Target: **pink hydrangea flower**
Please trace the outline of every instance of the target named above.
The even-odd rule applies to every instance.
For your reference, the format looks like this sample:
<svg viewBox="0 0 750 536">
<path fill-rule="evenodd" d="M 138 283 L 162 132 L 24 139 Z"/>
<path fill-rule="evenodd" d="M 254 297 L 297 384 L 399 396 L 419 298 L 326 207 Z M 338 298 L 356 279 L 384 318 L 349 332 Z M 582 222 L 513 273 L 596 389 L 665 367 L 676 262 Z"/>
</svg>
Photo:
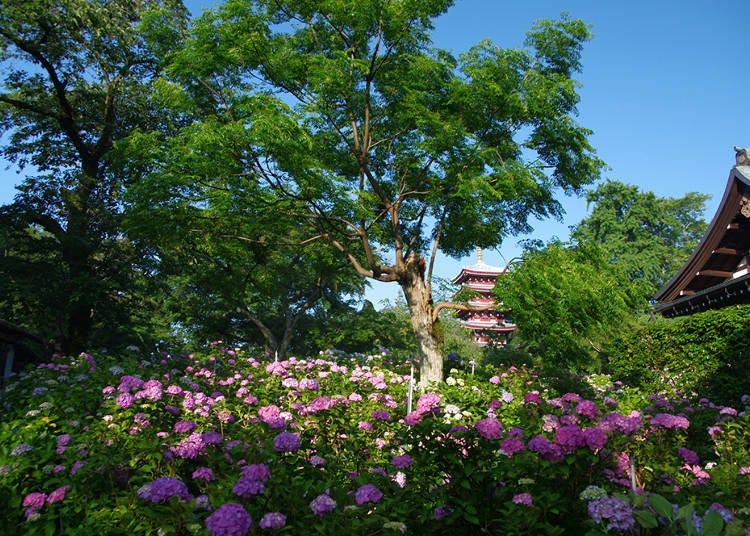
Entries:
<svg viewBox="0 0 750 536">
<path fill-rule="evenodd" d="M 26 495 L 23 500 L 22 505 L 24 507 L 41 508 L 45 503 L 47 498 L 46 494 L 38 492 L 33 492 Z"/>
<path fill-rule="evenodd" d="M 58 488 L 53 491 L 48 495 L 46 500 L 48 504 L 50 504 L 63 501 L 67 492 L 72 487 L 69 485 L 65 485 L 59 488 Z"/>
</svg>

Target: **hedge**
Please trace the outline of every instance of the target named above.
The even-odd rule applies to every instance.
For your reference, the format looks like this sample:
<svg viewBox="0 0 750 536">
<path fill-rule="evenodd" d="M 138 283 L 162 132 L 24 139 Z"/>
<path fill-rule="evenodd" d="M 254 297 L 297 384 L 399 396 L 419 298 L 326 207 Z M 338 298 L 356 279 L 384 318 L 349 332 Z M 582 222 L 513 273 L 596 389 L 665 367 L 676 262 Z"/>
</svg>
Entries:
<svg viewBox="0 0 750 536">
<path fill-rule="evenodd" d="M 692 395 L 699 393 L 717 403 L 729 405 L 738 405 L 743 394 L 750 394 L 750 305 L 739 305 L 672 319 L 658 319 L 620 337 L 615 343 L 608 358 L 609 372 L 616 378 L 652 391 L 670 395 L 681 393 Z"/>
</svg>

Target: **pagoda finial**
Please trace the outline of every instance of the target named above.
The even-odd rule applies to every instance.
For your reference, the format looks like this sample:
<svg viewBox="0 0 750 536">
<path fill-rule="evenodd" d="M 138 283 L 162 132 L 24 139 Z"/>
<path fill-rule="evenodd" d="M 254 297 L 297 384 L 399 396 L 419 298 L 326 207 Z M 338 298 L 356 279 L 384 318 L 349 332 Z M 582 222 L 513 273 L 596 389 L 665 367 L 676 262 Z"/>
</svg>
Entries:
<svg viewBox="0 0 750 536">
<path fill-rule="evenodd" d="M 479 246 L 477 246 L 477 264 L 483 264 L 483 252 L 481 247 Z"/>
</svg>

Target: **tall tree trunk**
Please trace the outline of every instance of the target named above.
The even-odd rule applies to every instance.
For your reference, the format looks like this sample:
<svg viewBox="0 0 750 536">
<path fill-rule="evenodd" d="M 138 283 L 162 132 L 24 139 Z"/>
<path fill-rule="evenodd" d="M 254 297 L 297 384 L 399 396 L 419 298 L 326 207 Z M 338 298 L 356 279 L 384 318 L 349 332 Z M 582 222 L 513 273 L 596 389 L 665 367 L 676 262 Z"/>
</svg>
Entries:
<svg viewBox="0 0 750 536">
<path fill-rule="evenodd" d="M 91 220 L 89 216 L 88 196 L 91 189 L 87 185 L 79 187 L 77 191 L 62 195 L 68 212 L 67 226 L 62 245 L 62 261 L 68 272 L 66 294 L 67 302 L 66 329 L 63 335 L 62 348 L 67 355 L 77 355 L 83 351 L 87 350 L 93 319 L 96 295 L 100 290 L 97 284 L 98 277 L 92 265 L 92 252 L 94 248 L 92 241 Z"/>
<path fill-rule="evenodd" d="M 425 387 L 431 382 L 441 382 L 443 378 L 443 340 L 432 317 L 432 301 L 424 277 L 425 267 L 424 260 L 420 255 L 414 254 L 407 259 L 405 272 L 399 281 L 409 309 L 412 326 L 417 341 L 420 363 L 420 386 Z"/>
</svg>

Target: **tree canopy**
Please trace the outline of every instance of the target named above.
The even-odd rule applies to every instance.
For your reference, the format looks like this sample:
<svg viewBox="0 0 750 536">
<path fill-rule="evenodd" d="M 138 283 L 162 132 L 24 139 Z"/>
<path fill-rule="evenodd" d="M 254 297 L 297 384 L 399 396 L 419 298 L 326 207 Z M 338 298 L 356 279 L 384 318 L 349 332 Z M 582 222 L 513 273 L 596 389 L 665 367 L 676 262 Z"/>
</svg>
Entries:
<svg viewBox="0 0 750 536">
<path fill-rule="evenodd" d="M 163 100 L 192 121 L 172 140 L 153 131 L 141 136 L 167 161 L 174 152 L 186 155 L 198 171 L 174 174 L 164 165 L 154 164 L 147 181 L 158 194 L 153 205 L 166 204 L 199 183 L 206 189 L 227 178 L 205 170 L 208 162 L 231 161 L 234 196 L 243 202 L 264 205 L 270 212 L 292 216 L 307 224 L 308 237 L 337 251 L 363 277 L 399 283 L 404 293 L 418 344 L 423 382 L 442 379 L 442 357 L 431 295 L 432 264 L 438 251 L 457 257 L 478 246 L 498 246 L 506 236 L 529 230 L 528 219 L 561 215 L 558 193 L 573 193 L 597 179 L 602 164 L 588 142 L 589 131 L 574 122 L 578 98 L 574 73 L 580 69 L 581 48 L 591 34 L 581 20 L 540 21 L 528 32 L 525 48 L 503 49 L 485 40 L 458 57 L 431 47 L 432 21 L 450 7 L 452 1 L 390 2 L 382 0 L 334 1 L 228 1 L 196 20 L 189 43 L 173 57 L 168 75 L 157 83 Z"/>
<path fill-rule="evenodd" d="M 147 295 L 137 293 L 145 271 L 133 269 L 141 255 L 122 237 L 119 220 L 123 186 L 134 177 L 122 176 L 112 164 L 115 145 L 136 127 L 151 128 L 159 121 L 157 111 L 149 106 L 150 85 L 161 69 L 163 56 L 176 44 L 186 24 L 186 11 L 179 0 L 164 0 L 91 2 L 84 0 L 0 0 L 0 132 L 8 134 L 0 155 L 32 173 L 23 182 L 13 204 L 0 208 L 0 218 L 7 230 L 1 238 L 7 254 L 2 260 L 3 283 L 0 315 L 56 341 L 64 352 L 76 353 L 101 340 L 91 339 L 95 325 L 104 337 L 146 304 L 134 302 Z"/>
<path fill-rule="evenodd" d="M 570 238 L 579 243 L 593 242 L 601 246 L 609 262 L 617 265 L 634 281 L 640 281 L 645 296 L 650 297 L 672 277 L 693 252 L 705 231 L 707 224 L 703 217 L 707 195 L 696 193 L 688 193 L 681 198 L 658 197 L 652 192 L 642 192 L 635 186 L 610 180 L 603 183 L 587 194 L 587 202 L 593 206 L 592 213 L 575 226 Z"/>
<path fill-rule="evenodd" d="M 604 250 L 592 241 L 573 247 L 555 241 L 540 249 L 529 249 L 524 253 L 522 262 L 514 265 L 509 275 L 497 279 L 495 292 L 499 300 L 511 308 L 513 320 L 518 326 L 525 349 L 550 365 L 584 368 L 594 361 L 616 334 L 635 321 L 635 315 L 645 312 L 646 303 L 642 293 L 615 264 L 610 263 Z"/>
</svg>

